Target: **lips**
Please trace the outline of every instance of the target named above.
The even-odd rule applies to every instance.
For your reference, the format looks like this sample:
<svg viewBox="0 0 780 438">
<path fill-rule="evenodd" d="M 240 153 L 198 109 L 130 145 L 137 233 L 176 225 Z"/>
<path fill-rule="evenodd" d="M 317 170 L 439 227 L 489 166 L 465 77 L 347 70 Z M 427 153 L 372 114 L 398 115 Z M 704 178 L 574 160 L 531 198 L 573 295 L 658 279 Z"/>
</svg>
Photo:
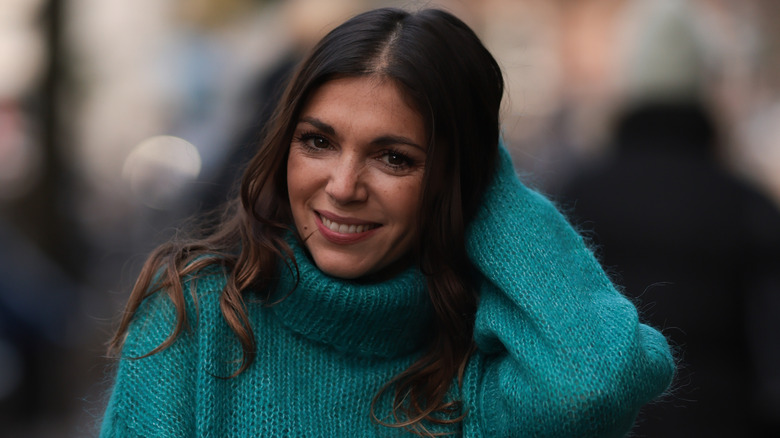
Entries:
<svg viewBox="0 0 780 438">
<path fill-rule="evenodd" d="M 375 232 L 381 225 L 376 223 L 372 223 L 349 218 L 343 218 L 327 213 L 315 212 L 317 226 L 320 232 L 325 239 L 333 243 L 340 244 L 352 244 L 367 238 Z"/>
</svg>

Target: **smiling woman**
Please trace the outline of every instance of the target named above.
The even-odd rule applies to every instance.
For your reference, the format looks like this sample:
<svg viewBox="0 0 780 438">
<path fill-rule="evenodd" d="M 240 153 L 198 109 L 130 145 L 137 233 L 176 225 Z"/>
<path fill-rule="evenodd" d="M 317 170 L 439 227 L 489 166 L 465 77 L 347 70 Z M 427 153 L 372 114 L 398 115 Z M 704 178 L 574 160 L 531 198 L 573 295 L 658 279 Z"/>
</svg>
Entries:
<svg viewBox="0 0 780 438">
<path fill-rule="evenodd" d="M 199 240 L 169 242 L 152 253 L 138 278 L 111 346 L 120 355 L 116 379 L 102 425 L 101 436 L 434 436 L 619 436 L 629 430 L 641 406 L 666 390 L 675 365 L 663 335 L 639 321 L 635 307 L 615 289 L 585 244 L 548 200 L 521 184 L 499 139 L 499 110 L 504 88 L 501 72 L 493 57 L 464 23 L 444 11 L 381 9 L 356 16 L 326 35 L 299 67 L 274 114 L 273 122 L 242 178 L 240 194 L 226 209 L 225 220 Z"/>
<path fill-rule="evenodd" d="M 297 229 L 318 268 L 330 275 L 343 278 L 358 278 L 383 272 L 387 277 L 410 265 L 413 245 L 417 240 L 417 213 L 420 207 L 425 159 L 426 137 L 422 119 L 418 112 L 407 104 L 394 82 L 373 77 L 334 79 L 317 90 L 303 109 L 290 149 L 287 167 L 288 192 L 292 214 Z"/>
</svg>

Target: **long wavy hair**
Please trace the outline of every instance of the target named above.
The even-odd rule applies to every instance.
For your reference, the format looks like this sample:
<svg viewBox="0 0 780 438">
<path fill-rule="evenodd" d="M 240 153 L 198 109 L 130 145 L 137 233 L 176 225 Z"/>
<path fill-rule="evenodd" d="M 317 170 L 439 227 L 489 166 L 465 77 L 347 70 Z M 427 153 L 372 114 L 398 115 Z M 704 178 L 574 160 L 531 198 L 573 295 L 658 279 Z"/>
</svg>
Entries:
<svg viewBox="0 0 780 438">
<path fill-rule="evenodd" d="M 246 370 L 255 358 L 255 337 L 244 302 L 245 291 L 260 290 L 266 304 L 274 303 L 273 276 L 279 263 L 286 260 L 297 273 L 292 252 L 282 236 L 293 228 L 286 183 L 288 149 L 301 109 L 319 86 L 338 77 L 376 76 L 393 80 L 422 116 L 429 140 L 418 224 L 420 238 L 414 249 L 417 263 L 427 279 L 427 288 L 434 311 L 433 331 L 426 348 L 418 360 L 384 386 L 375 397 L 370 410 L 374 420 L 387 426 L 404 428 L 420 435 L 430 435 L 425 423 L 457 423 L 464 417 L 459 402 L 447 402 L 447 392 L 456 378 L 459 383 L 473 348 L 473 325 L 478 297 L 473 272 L 465 247 L 465 229 L 479 206 L 481 196 L 493 174 L 498 149 L 499 113 L 504 86 L 501 69 L 473 31 L 459 19 L 442 10 L 428 9 L 413 13 L 389 7 L 360 14 L 330 32 L 314 48 L 297 69 L 268 125 L 262 142 L 243 175 L 238 197 L 231 202 L 215 225 L 204 230 L 199 237 L 172 241 L 156 249 L 144 264 L 109 349 L 111 354 L 118 354 L 133 317 L 142 301 L 153 293 L 167 293 L 177 310 L 177 323 L 170 336 L 149 355 L 168 347 L 187 325 L 182 279 L 212 265 L 222 265 L 227 273 L 227 283 L 220 297 L 221 312 L 243 347 L 242 360 L 234 376 Z M 393 423 L 379 420 L 374 406 L 382 393 L 393 393 Z"/>
</svg>

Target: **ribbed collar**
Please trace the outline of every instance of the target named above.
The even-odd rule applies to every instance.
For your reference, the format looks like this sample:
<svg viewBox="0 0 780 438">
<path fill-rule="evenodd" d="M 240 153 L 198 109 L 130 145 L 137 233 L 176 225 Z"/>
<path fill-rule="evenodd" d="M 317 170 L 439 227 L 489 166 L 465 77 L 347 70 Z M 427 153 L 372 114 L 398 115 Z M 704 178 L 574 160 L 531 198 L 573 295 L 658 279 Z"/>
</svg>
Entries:
<svg viewBox="0 0 780 438">
<path fill-rule="evenodd" d="M 425 278 L 417 268 L 409 268 L 390 280 L 378 283 L 362 283 L 330 277 L 316 267 L 300 244 L 294 239 L 287 239 L 293 249 L 300 276 L 300 281 L 294 291 L 284 298 L 295 286 L 295 277 L 283 262 L 279 264 L 280 278 L 275 299 L 284 299 L 270 308 L 286 327 L 312 340 L 330 345 L 339 351 L 362 356 L 396 357 L 418 349 L 426 337 L 431 314 L 431 307 L 426 288 Z"/>
</svg>

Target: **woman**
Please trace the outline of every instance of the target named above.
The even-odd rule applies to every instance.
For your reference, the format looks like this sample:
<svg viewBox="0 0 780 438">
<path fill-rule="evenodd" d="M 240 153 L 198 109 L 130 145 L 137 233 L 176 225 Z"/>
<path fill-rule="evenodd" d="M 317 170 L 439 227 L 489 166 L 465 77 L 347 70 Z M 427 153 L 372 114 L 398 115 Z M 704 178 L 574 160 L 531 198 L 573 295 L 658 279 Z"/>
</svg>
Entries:
<svg viewBox="0 0 780 438">
<path fill-rule="evenodd" d="M 112 346 L 123 353 L 101 436 L 377 436 L 457 434 L 468 436 L 618 436 L 628 431 L 640 407 L 667 388 L 675 367 L 663 335 L 638 322 L 636 309 L 616 291 L 582 241 L 549 202 L 519 183 L 506 150 L 499 147 L 499 107 L 504 88 L 500 68 L 472 31 L 458 19 L 442 11 L 426 10 L 413 14 L 394 9 L 382 9 L 356 16 L 327 35 L 304 61 L 286 91 L 262 146 L 243 175 L 240 197 L 221 225 L 204 239 L 161 246 L 145 264 Z"/>
</svg>

